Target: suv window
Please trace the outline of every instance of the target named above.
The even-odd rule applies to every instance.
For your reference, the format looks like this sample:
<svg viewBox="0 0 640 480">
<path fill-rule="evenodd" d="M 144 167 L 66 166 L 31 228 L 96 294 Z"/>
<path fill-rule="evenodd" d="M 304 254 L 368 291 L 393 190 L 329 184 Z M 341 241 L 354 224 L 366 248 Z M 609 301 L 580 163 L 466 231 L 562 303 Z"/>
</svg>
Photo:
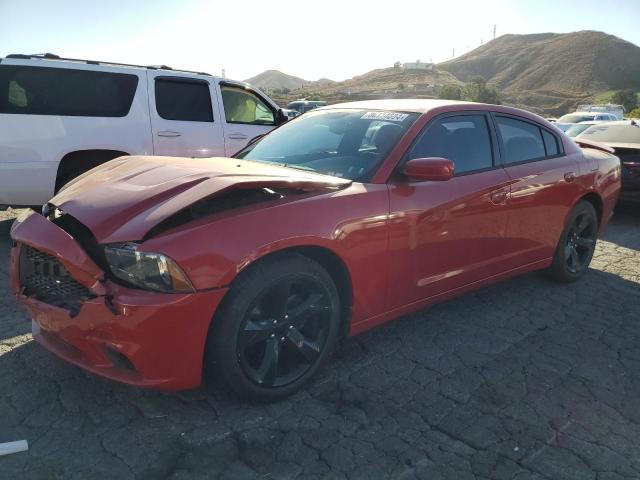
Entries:
<svg viewBox="0 0 640 480">
<path fill-rule="evenodd" d="M 485 169 L 492 167 L 493 163 L 493 157 L 489 131 L 485 115 L 481 114 L 474 115 L 462 115 L 450 116 L 438 119 L 429 124 L 417 142 L 412 148 L 407 159 L 433 157 L 442 157 L 454 161 L 456 174 Z"/>
<path fill-rule="evenodd" d="M 169 120 L 204 122 L 213 122 L 213 116 L 209 85 L 207 81 L 176 78 L 161 78 L 156 78 L 155 85 L 155 91 L 156 109 L 159 116 L 164 119 Z"/>
<path fill-rule="evenodd" d="M 237 87 L 223 86 L 221 88 L 225 116 L 227 123 L 255 124 L 262 125 L 275 125 L 275 120 L 274 111 L 267 105 L 256 95 L 250 91 Z"/>
<path fill-rule="evenodd" d="M 10 65 L 0 65 L 0 113 L 15 114 L 102 117 L 123 117 L 127 115 L 131 107 L 139 79 L 136 75 L 73 69 Z"/>
<path fill-rule="evenodd" d="M 496 121 L 499 132 L 502 138 L 504 149 L 504 164 L 510 164 L 530 160 L 543 158 L 546 156 L 544 143 L 542 137 L 541 129 L 537 126 L 528 122 L 500 116 L 496 116 Z"/>
</svg>

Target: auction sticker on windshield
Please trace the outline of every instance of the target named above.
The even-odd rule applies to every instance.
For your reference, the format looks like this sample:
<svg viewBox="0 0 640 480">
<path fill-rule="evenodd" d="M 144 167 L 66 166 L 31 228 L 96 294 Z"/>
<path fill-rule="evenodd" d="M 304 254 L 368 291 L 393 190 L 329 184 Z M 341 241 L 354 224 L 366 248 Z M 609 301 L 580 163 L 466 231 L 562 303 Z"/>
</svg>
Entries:
<svg viewBox="0 0 640 480">
<path fill-rule="evenodd" d="M 361 118 L 362 119 L 382 120 L 400 122 L 404 121 L 409 115 L 404 113 L 390 112 L 375 112 L 371 111 L 364 114 Z"/>
</svg>

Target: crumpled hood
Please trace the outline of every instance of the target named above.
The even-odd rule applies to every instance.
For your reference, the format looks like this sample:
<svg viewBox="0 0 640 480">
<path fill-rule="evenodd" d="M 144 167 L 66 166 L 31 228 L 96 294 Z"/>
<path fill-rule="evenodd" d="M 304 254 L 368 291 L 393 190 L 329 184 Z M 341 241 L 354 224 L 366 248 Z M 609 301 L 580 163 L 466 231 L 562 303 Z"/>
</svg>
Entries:
<svg viewBox="0 0 640 480">
<path fill-rule="evenodd" d="M 349 180 L 273 165 L 228 158 L 186 158 L 170 157 L 130 156 L 118 158 L 96 168 L 74 180 L 62 189 L 50 202 L 64 212 L 71 215 L 90 229 L 99 243 L 107 243 L 140 240 L 151 228 L 172 215 L 200 200 L 234 188 L 292 188 L 310 191 L 328 188 L 343 188 L 351 184 Z"/>
</svg>

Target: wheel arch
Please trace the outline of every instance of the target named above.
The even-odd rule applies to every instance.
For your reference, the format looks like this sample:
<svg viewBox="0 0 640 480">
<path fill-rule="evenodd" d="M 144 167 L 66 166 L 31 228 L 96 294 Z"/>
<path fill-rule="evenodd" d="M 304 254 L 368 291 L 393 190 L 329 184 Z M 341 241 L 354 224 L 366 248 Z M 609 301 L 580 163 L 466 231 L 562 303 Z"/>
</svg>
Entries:
<svg viewBox="0 0 640 480">
<path fill-rule="evenodd" d="M 341 317 L 341 335 L 344 336 L 348 333 L 351 321 L 351 312 L 353 304 L 353 286 L 350 272 L 346 264 L 340 256 L 333 251 L 325 247 L 315 246 L 300 246 L 282 250 L 295 252 L 310 258 L 319 263 L 322 267 L 326 269 L 336 285 L 342 308 Z"/>
<path fill-rule="evenodd" d="M 116 158 L 129 155 L 126 151 L 104 148 L 95 148 L 89 149 L 76 150 L 69 152 L 63 156 L 58 164 L 56 175 L 54 193 L 70 180 L 103 163 Z"/>
<path fill-rule="evenodd" d="M 351 323 L 351 316 L 354 298 L 354 291 L 351 273 L 346 263 L 340 255 L 330 248 L 324 246 L 309 244 L 301 244 L 288 246 L 273 250 L 255 259 L 242 268 L 238 268 L 238 273 L 231 282 L 232 283 L 244 272 L 256 267 L 266 260 L 278 255 L 293 253 L 304 256 L 319 263 L 328 273 L 334 282 L 339 296 L 342 310 L 341 315 L 341 336 L 347 336 Z"/>
<path fill-rule="evenodd" d="M 602 225 L 603 215 L 603 211 L 604 205 L 603 200 L 597 192 L 593 191 L 589 191 L 581 196 L 574 204 L 572 208 L 573 208 L 581 201 L 586 201 L 592 204 L 596 212 L 597 216 L 598 224 L 598 229 Z"/>
</svg>

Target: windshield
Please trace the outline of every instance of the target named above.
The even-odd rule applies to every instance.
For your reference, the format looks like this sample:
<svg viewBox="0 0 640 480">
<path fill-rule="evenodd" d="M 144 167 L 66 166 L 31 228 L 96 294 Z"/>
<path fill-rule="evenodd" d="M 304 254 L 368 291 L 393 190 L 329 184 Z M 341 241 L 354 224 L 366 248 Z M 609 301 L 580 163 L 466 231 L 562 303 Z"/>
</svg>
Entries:
<svg viewBox="0 0 640 480">
<path fill-rule="evenodd" d="M 236 158 L 272 163 L 334 176 L 362 182 L 369 181 L 378 167 L 418 115 L 414 113 L 344 109 L 312 111 L 284 125 L 237 154 Z"/>
<path fill-rule="evenodd" d="M 580 134 L 578 137 L 603 143 L 631 143 L 640 144 L 640 125 L 635 125 L 630 122 L 627 124 L 620 124 L 612 125 L 607 123 L 594 125 Z"/>
<path fill-rule="evenodd" d="M 567 129 L 565 132 L 569 137 L 574 137 L 576 136 L 590 127 L 594 125 L 591 124 L 575 124 Z"/>
<path fill-rule="evenodd" d="M 570 114 L 566 114 L 557 120 L 558 123 L 578 123 L 584 121 L 592 121 L 595 119 L 595 115 L 588 115 Z"/>
</svg>

